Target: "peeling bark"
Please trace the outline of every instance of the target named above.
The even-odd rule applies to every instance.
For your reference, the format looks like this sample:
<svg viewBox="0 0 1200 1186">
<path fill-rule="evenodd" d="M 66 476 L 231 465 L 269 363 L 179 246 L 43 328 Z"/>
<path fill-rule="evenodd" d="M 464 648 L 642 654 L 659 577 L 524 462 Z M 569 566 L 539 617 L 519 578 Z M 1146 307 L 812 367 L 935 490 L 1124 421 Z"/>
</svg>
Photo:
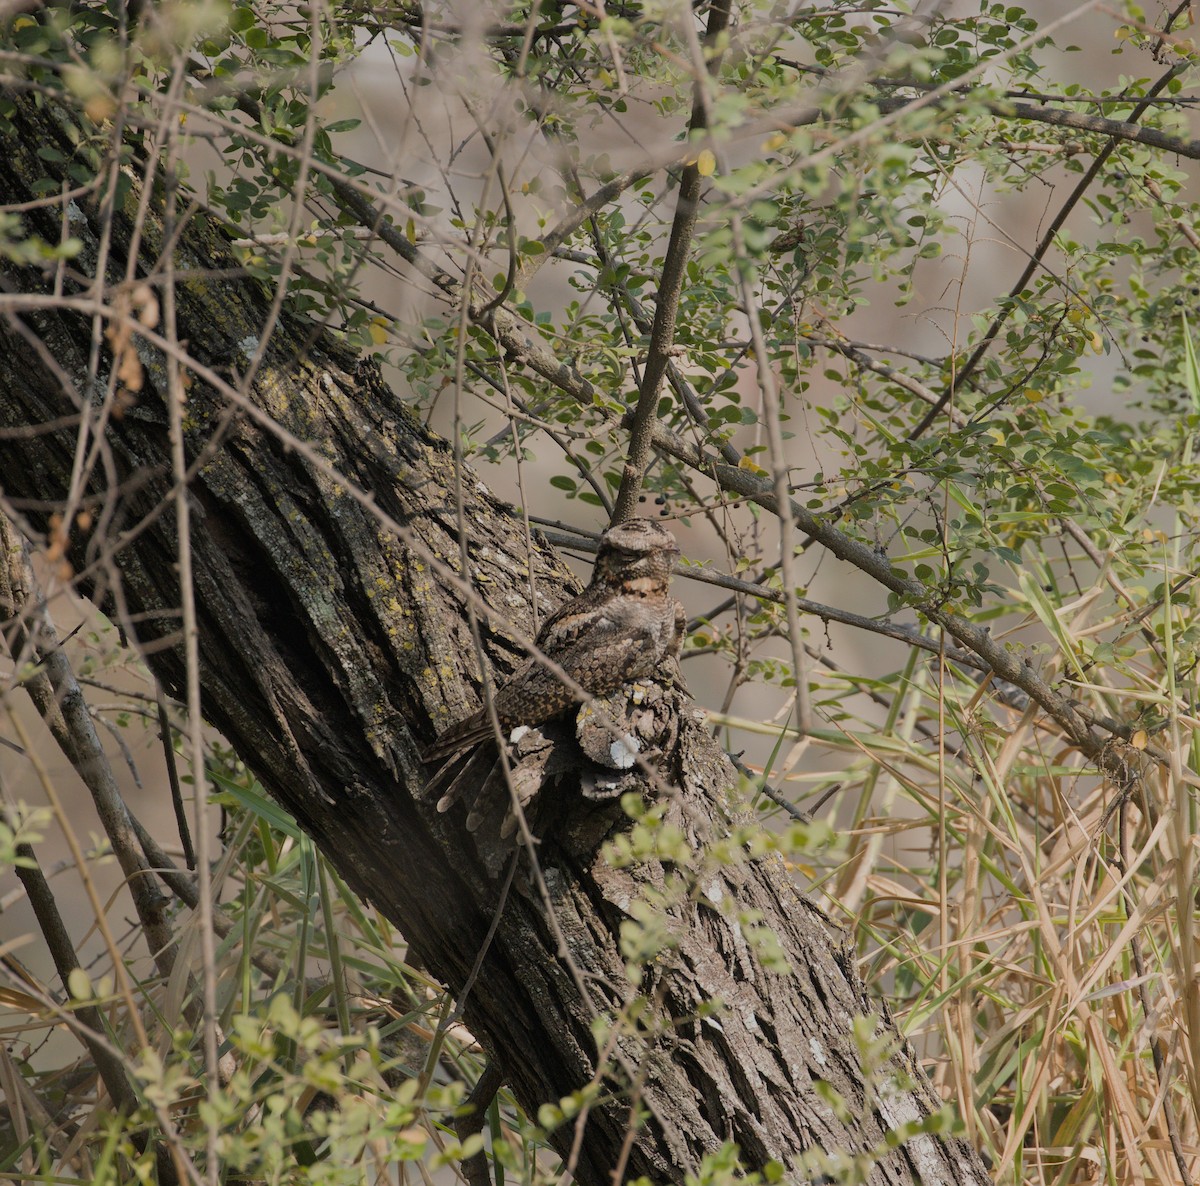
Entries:
<svg viewBox="0 0 1200 1186">
<path fill-rule="evenodd" d="M 587 1186 L 607 1184 L 621 1158 L 633 1099 L 640 1119 L 624 1172 L 676 1183 L 730 1139 L 751 1168 L 821 1150 L 859 1159 L 871 1183 L 985 1183 L 987 1174 L 964 1142 L 926 1133 L 889 1150 L 889 1134 L 934 1112 L 940 1103 L 880 1003 L 869 998 L 829 921 L 797 890 L 778 856 L 759 851 L 726 802 L 737 775 L 677 689 L 654 689 L 650 706 L 613 705 L 642 719 L 649 769 L 615 774 L 588 764 L 569 722 L 549 727 L 511 755 L 529 795 L 547 901 L 517 839 L 503 836 L 508 800 L 482 804 L 472 832 L 467 802 L 438 813 L 417 754 L 445 725 L 476 706 L 480 685 L 462 591 L 446 573 L 463 575 L 495 613 L 480 626 L 489 662 L 503 676 L 524 658 L 517 638 L 530 633 L 529 568 L 547 610 L 574 591 L 571 576 L 542 540 L 528 556 L 520 523 L 469 474 L 463 492 L 469 572 L 460 573 L 453 458 L 380 379 L 375 367 L 285 310 L 248 400 L 306 448 L 297 448 L 196 377 L 187 403 L 188 457 L 204 461 L 191 484 L 205 713 L 357 891 L 388 915 L 452 992 L 466 984 L 502 897 L 503 911 L 463 1014 L 528 1112 L 596 1082 L 603 1089 L 589 1107 L 575 1174 Z M 162 357 L 139 335 L 146 380 L 129 409 L 107 418 L 83 495 L 91 526 L 71 523 L 69 556 L 85 586 L 137 642 L 155 673 L 177 693 L 183 686 Z M 6 502 L 36 538 L 68 493 L 82 419 L 94 425 L 105 398 L 85 389 L 92 330 L 87 308 L 46 305 L 0 319 L 0 485 Z M 271 302 L 259 283 L 241 278 L 222 233 L 197 214 L 179 238 L 178 331 L 196 361 L 231 379 L 242 369 Z M 47 167 L 33 146 L 52 143 L 71 159 L 68 115 L 23 95 L 0 161 L 0 203 L 31 202 Z M 637 840 L 617 798 L 622 790 L 662 809 L 679 842 L 668 856 L 615 865 L 603 848 Z M 86 244 L 62 293 L 79 299 L 95 266 L 103 211 L 74 204 L 69 230 Z M 621 940 L 635 916 L 661 927 L 664 946 L 632 984 Z M 109 284 L 124 279 L 137 186 L 113 217 Z M 53 277 L 0 260 L 0 287 L 9 294 L 46 295 Z M 149 219 L 133 274 L 155 283 L 162 228 Z M 48 242 L 58 241 L 60 209 L 41 205 L 24 216 Z M 568 1122 L 552 1138 L 566 1155 L 575 1133 Z M 609 1026 L 611 1057 L 602 1067 L 596 1041 Z M 372 495 L 373 506 L 353 496 L 349 483 Z M 104 349 L 100 389 L 113 363 Z"/>
</svg>

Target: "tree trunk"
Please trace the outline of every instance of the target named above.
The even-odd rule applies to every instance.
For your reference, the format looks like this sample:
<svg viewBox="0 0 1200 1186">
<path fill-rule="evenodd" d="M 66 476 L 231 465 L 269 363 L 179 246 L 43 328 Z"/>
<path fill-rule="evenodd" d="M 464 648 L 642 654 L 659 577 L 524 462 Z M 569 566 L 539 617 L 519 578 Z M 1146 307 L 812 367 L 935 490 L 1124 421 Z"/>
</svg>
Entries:
<svg viewBox="0 0 1200 1186">
<path fill-rule="evenodd" d="M 752 1168 L 818 1151 L 857 1158 L 872 1183 L 985 1183 L 986 1173 L 966 1144 L 918 1127 L 940 1104 L 881 1004 L 869 999 L 829 921 L 796 890 L 779 856 L 755 849 L 755 833 L 724 806 L 737 777 L 688 702 L 670 687 L 633 712 L 653 718 L 655 766 L 619 778 L 591 766 L 564 725 L 516 746 L 514 780 L 547 784 L 530 803 L 540 841 L 535 871 L 522 847 L 502 836 L 506 799 L 471 832 L 462 807 L 438 814 L 418 754 L 440 729 L 477 705 L 480 679 L 461 585 L 453 458 L 363 360 L 285 309 L 243 407 L 207 380 L 242 373 L 269 313 L 270 293 L 242 275 L 221 231 L 201 214 L 188 220 L 176 247 L 178 335 L 194 361 L 186 415 L 188 457 L 200 465 L 190 484 L 205 714 L 352 885 L 396 924 L 436 976 L 464 1001 L 464 1017 L 528 1112 L 595 1084 L 583 1121 L 566 1121 L 552 1137 L 566 1157 L 582 1123 L 575 1175 L 589 1186 L 611 1183 L 614 1169 L 674 1183 L 731 1140 Z M 0 483 L 6 503 L 28 531 L 54 537 L 50 515 L 66 501 L 77 455 L 90 456 L 67 553 L 82 582 L 137 643 L 156 675 L 175 692 L 184 686 L 163 359 L 149 326 L 133 328 L 145 379 L 127 408 L 105 395 L 123 323 L 109 314 L 95 391 L 86 380 L 93 333 L 87 288 L 102 243 L 103 204 L 30 206 L 26 226 L 55 244 L 63 217 L 84 246 L 58 301 L 46 301 L 54 276 L 0 259 L 3 291 L 35 298 L 0 320 Z M 494 671 L 508 673 L 525 654 L 515 639 L 531 632 L 530 575 L 547 610 L 572 590 L 571 576 L 543 541 L 527 556 L 520 521 L 467 473 L 463 482 L 469 584 L 488 607 L 479 632 Z M 32 203 L 48 167 L 38 145 L 76 153 L 63 110 L 15 95 L 17 118 L 0 158 L 0 203 Z M 105 302 L 118 311 L 140 189 L 136 184 L 112 212 Z M 161 287 L 162 227 L 151 201 L 133 274 Z M 635 830 L 608 789 L 635 789 L 677 832 Z M 632 846 L 653 833 L 657 848 L 622 865 L 601 851 L 605 840 Z M 632 982 L 626 967 L 640 941 L 652 955 Z"/>
</svg>

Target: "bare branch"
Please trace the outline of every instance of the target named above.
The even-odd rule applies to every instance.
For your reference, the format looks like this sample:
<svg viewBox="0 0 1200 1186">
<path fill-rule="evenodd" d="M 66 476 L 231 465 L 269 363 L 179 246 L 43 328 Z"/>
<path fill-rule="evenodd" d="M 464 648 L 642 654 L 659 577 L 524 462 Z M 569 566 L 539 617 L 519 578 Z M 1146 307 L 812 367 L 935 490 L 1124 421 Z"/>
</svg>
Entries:
<svg viewBox="0 0 1200 1186">
<path fill-rule="evenodd" d="M 632 418 L 629 443 L 612 519 L 617 522 L 632 515 L 652 452 L 653 427 L 657 420 L 658 393 L 674 341 L 675 327 L 693 232 L 698 216 L 703 177 L 698 161 L 690 160 L 682 170 L 676 207 L 656 298 L 653 327 L 637 403 Z M 693 103 L 687 136 L 689 142 L 708 125 L 707 77 L 699 73 L 694 82 Z M 730 0 L 712 0 L 703 45 L 711 48 L 729 23 Z M 705 64 L 709 75 L 715 74 L 720 65 L 721 53 L 713 51 Z"/>
</svg>

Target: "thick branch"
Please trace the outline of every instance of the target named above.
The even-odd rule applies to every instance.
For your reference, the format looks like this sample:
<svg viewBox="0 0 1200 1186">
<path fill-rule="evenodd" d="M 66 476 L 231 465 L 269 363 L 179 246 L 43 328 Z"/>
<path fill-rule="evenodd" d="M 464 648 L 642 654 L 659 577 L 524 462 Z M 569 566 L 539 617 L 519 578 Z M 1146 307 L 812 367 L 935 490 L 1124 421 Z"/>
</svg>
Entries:
<svg viewBox="0 0 1200 1186">
<path fill-rule="evenodd" d="M 1091 758 L 1098 757 L 1103 741 L 1092 733 L 1087 722 L 1065 698 L 1046 684 L 1034 670 L 992 638 L 989 631 L 944 608 L 921 581 L 905 576 L 885 555 L 846 535 L 793 499 L 790 508 L 796 524 L 840 559 L 850 563 L 900 597 L 929 620 L 942 627 L 966 649 L 975 653 L 999 676 L 1020 687 L 1060 725 L 1070 740 Z M 655 435 L 655 445 L 666 453 L 709 474 L 724 490 L 738 494 L 774 512 L 778 508 L 772 480 L 710 459 L 706 465 L 704 455 L 692 445 L 660 426 Z"/>
<path fill-rule="evenodd" d="M 567 593 L 572 580 L 542 541 L 528 554 L 522 524 L 474 481 L 464 487 L 467 571 L 459 571 L 454 460 L 364 362 L 284 309 L 241 412 L 203 375 L 243 366 L 272 302 L 257 282 L 229 280 L 234 262 L 221 232 L 198 216 L 179 235 L 192 276 L 176 288 L 178 333 L 194 356 L 185 429 L 204 711 L 358 892 L 394 921 L 440 979 L 465 997 L 462 1014 L 528 1112 L 595 1083 L 599 1089 L 576 1133 L 569 1125 L 552 1137 L 585 1186 L 605 1186 L 623 1157 L 628 1175 L 678 1183 L 732 1135 L 749 1167 L 793 1163 L 807 1151 L 838 1151 L 871 1161 L 871 1183 L 985 1183 L 985 1171 L 962 1143 L 926 1133 L 891 1150 L 887 1135 L 936 1111 L 938 1102 L 880 1005 L 871 1002 L 820 913 L 796 893 L 780 860 L 752 858 L 737 844 L 728 862 L 708 863 L 708 847 L 732 828 L 719 805 L 735 776 L 689 709 L 672 701 L 677 737 L 665 751 L 672 796 L 661 801 L 711 877 L 668 904 L 670 943 L 642 985 L 630 985 L 621 938 L 636 906 L 680 878 L 672 861 L 647 860 L 616 870 L 598 854 L 603 838 L 621 835 L 625 818 L 614 804 L 586 802 L 567 775 L 539 824 L 538 880 L 526 865 L 502 895 L 509 858 L 496 867 L 497 830 L 466 831 L 463 811 L 439 814 L 426 796 L 418 752 L 445 724 L 475 707 L 479 682 L 458 580 L 472 583 L 516 632 L 494 626 L 483 635 L 490 661 L 504 673 L 524 654 L 516 635 L 529 626 L 529 576 L 549 609 Z M 143 336 L 144 382 L 124 414 L 105 421 L 95 471 L 82 474 L 81 500 L 103 532 L 69 523 L 69 556 L 133 638 L 168 689 L 184 686 L 164 363 Z M 70 378 L 87 376 L 91 320 L 78 310 L 43 307 L 1 319 L 0 430 L 43 425 L 45 432 L 0 436 L 2 494 L 30 526 L 49 530 L 47 515 L 70 487 L 78 424 L 97 411 Z M 18 102 L 17 128 L 0 159 L 0 202 L 29 201 L 47 166 L 32 146 L 51 144 L 72 159 L 60 112 Z M 85 244 L 77 268 L 93 266 L 102 213 L 91 206 L 72 212 L 71 232 Z M 124 209 L 112 214 L 110 283 L 125 277 L 132 222 Z M 151 275 L 164 248 L 160 224 L 145 222 L 134 274 Z M 4 262 L 2 281 L 10 291 L 46 293 L 43 273 Z M 753 942 L 742 921 L 755 913 L 778 941 L 784 960 L 773 964 Z M 862 1027 L 887 1040 L 877 1066 L 862 1067 Z M 53 242 L 59 226 L 53 208 L 31 212 L 31 227 Z M 827 1106 L 822 1081 L 849 1103 L 846 1117 Z M 609 1026 L 610 1050 L 597 1045 L 597 1021 Z M 105 351 L 99 388 L 115 364 Z M 631 1108 L 646 1119 L 630 1131 Z"/>
</svg>

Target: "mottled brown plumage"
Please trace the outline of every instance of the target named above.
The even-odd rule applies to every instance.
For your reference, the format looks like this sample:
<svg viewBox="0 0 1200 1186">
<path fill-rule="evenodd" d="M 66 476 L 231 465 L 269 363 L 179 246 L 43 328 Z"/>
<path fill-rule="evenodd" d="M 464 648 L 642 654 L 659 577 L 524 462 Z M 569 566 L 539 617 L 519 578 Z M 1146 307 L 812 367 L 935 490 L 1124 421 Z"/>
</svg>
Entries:
<svg viewBox="0 0 1200 1186">
<path fill-rule="evenodd" d="M 580 595 L 565 603 L 542 625 L 535 646 L 592 697 L 608 695 L 625 682 L 651 676 L 665 657 L 679 654 L 684 626 L 683 608 L 669 593 L 671 564 L 679 549 L 672 534 L 652 519 L 633 519 L 609 529 L 602 537 L 590 585 Z M 519 725 L 538 726 L 580 701 L 580 695 L 535 655 L 496 692 L 493 703 L 504 735 Z M 493 727 L 485 709 L 448 728 L 424 754 L 425 762 L 437 762 L 493 736 Z"/>
</svg>

